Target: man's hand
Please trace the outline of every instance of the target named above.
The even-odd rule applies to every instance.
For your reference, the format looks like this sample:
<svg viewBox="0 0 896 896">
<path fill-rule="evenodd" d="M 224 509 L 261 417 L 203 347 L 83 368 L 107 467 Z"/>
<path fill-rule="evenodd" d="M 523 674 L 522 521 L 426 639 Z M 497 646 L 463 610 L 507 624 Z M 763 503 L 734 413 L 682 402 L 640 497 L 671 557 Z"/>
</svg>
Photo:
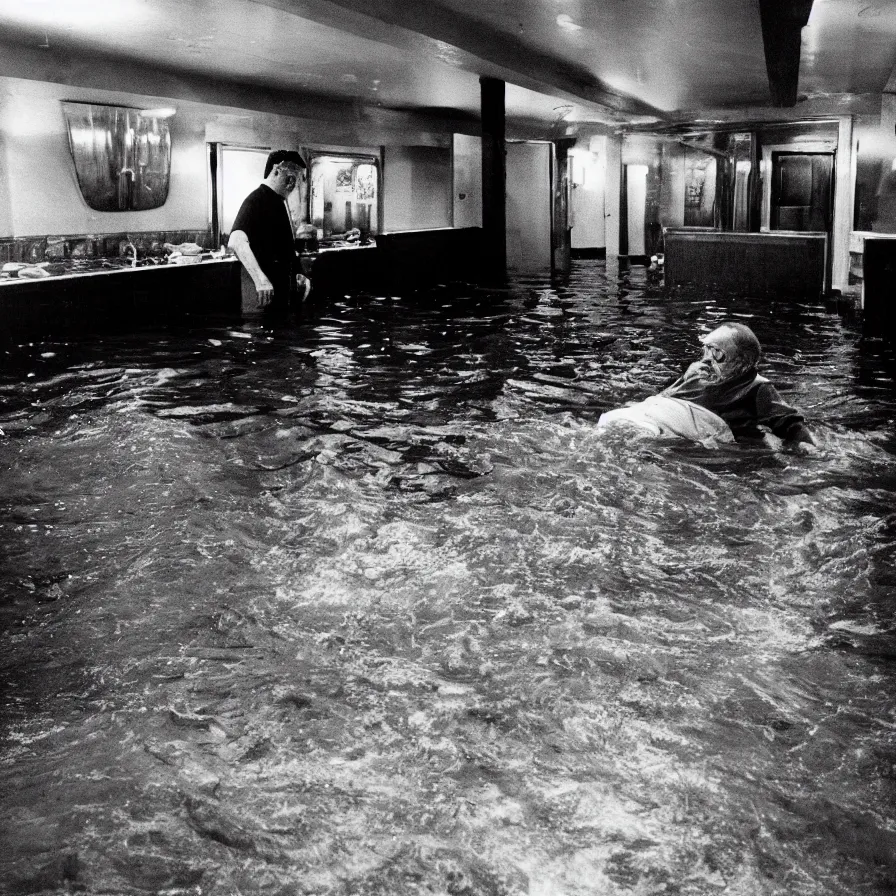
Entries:
<svg viewBox="0 0 896 896">
<path fill-rule="evenodd" d="M 254 281 L 258 296 L 258 304 L 259 308 L 265 308 L 272 300 L 274 292 L 274 288 L 270 280 L 261 272 L 260 276 Z"/>
<path fill-rule="evenodd" d="M 298 296 L 300 301 L 304 301 L 310 293 L 312 287 L 310 279 L 302 274 L 296 274 L 296 287 Z"/>
</svg>

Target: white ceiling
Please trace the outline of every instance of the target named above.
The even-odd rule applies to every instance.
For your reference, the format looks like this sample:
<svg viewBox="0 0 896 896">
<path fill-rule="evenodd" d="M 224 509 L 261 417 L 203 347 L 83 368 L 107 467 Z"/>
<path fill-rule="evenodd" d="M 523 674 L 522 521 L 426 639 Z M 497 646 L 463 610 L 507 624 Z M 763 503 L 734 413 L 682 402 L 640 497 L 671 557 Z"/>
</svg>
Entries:
<svg viewBox="0 0 896 896">
<path fill-rule="evenodd" d="M 113 60 L 137 62 L 148 70 L 251 88 L 333 99 L 353 106 L 446 113 L 473 119 L 479 115 L 479 76 L 505 79 L 509 124 L 556 129 L 582 122 L 597 126 L 699 117 L 708 111 L 767 106 L 770 102 L 758 0 L 114 0 L 0 0 L 3 45 L 21 47 L 35 57 L 68 59 L 59 80 L 77 78 L 71 59 L 81 58 L 96 70 Z M 802 43 L 799 90 L 803 96 L 874 93 L 896 87 L 896 2 L 892 0 L 815 0 Z M 0 75 L 31 78 L 23 57 L 0 52 Z"/>
</svg>

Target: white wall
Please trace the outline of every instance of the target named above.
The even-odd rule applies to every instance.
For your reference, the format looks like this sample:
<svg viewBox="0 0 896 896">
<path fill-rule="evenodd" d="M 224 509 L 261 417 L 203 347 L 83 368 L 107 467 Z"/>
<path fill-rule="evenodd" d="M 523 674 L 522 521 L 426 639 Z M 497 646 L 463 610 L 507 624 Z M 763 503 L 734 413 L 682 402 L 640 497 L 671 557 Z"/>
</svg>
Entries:
<svg viewBox="0 0 896 896">
<path fill-rule="evenodd" d="M 834 204 L 831 243 L 832 262 L 831 271 L 831 288 L 839 290 L 843 294 L 848 293 L 849 281 L 849 251 L 850 233 L 853 226 L 855 169 L 852 155 L 853 151 L 853 122 L 851 117 L 845 116 L 840 118 L 838 125 L 838 142 L 836 159 Z"/>
<path fill-rule="evenodd" d="M 452 226 L 452 196 L 451 151 L 446 148 L 423 146 L 399 146 L 386 148 L 384 152 L 384 230 L 388 232 L 447 227 Z"/>
<path fill-rule="evenodd" d="M 205 121 L 193 111 L 182 109 L 170 120 L 172 143 L 172 162 L 169 195 L 165 205 L 158 209 L 129 212 L 98 212 L 88 206 L 80 193 L 70 152 L 61 100 L 144 106 L 147 99 L 125 96 L 116 93 L 74 88 L 39 82 L 2 78 L 0 82 L 0 131 L 6 152 L 5 166 L 0 177 L 0 224 L 4 224 L 1 236 L 37 236 L 49 234 L 94 234 L 135 231 L 203 229 L 208 225 L 207 184 L 207 164 L 204 137 Z M 4 223 L 2 196 L 8 195 L 8 215 Z"/>
<path fill-rule="evenodd" d="M 209 198 L 207 141 L 258 147 L 319 149 L 379 156 L 381 140 L 388 146 L 380 194 L 385 207 L 386 229 L 398 230 L 452 226 L 451 150 L 448 136 L 402 127 L 401 116 L 365 128 L 370 144 L 359 145 L 359 123 L 294 118 L 263 112 L 239 110 L 193 102 L 0 76 L 0 237 L 93 234 L 171 230 L 203 230 L 209 226 Z M 171 119 L 172 159 L 170 187 L 167 202 L 157 210 L 127 212 L 98 212 L 89 208 L 81 195 L 69 149 L 66 127 L 61 105 L 62 100 L 111 104 L 139 108 L 174 105 L 178 111 Z"/>
</svg>

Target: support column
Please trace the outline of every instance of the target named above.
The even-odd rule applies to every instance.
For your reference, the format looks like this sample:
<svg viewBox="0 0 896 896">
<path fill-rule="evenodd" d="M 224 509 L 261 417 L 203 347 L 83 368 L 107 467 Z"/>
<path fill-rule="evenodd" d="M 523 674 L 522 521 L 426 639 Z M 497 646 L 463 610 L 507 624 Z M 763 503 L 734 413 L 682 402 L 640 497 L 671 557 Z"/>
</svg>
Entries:
<svg viewBox="0 0 896 896">
<path fill-rule="evenodd" d="M 506 242 L 506 169 L 505 146 L 505 81 L 484 77 L 480 79 L 481 91 L 482 151 L 482 213 L 483 235 L 483 271 L 489 278 L 503 280 L 506 276 L 507 257 Z"/>
<path fill-rule="evenodd" d="M 839 118 L 838 142 L 835 167 L 834 204 L 830 252 L 832 257 L 831 269 L 831 282 L 828 287 L 846 295 L 848 291 L 850 233 L 853 227 L 855 176 L 855 159 L 853 153 L 853 121 L 851 117 L 846 116 Z"/>
<path fill-rule="evenodd" d="M 210 186 L 210 217 L 211 243 L 213 249 L 219 248 L 221 244 L 221 233 L 219 209 L 220 205 L 219 166 L 219 160 L 220 144 L 213 142 L 207 143 L 209 164 Z"/>
<path fill-rule="evenodd" d="M 569 207 L 570 187 L 570 162 L 569 151 L 575 144 L 575 138 L 563 138 L 555 141 L 554 161 L 555 167 L 553 188 L 554 192 L 552 231 L 552 270 L 556 273 L 569 273 L 571 269 L 571 232 Z"/>
</svg>

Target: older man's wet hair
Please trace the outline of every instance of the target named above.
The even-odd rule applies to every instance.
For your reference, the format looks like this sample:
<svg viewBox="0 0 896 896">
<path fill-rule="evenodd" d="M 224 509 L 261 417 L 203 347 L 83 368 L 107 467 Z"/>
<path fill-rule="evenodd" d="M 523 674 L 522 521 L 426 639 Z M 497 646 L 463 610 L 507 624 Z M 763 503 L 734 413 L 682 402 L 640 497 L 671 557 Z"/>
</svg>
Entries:
<svg viewBox="0 0 896 896">
<path fill-rule="evenodd" d="M 750 328 L 740 323 L 732 322 L 720 325 L 731 332 L 731 338 L 737 350 L 739 359 L 751 366 L 757 365 L 761 357 L 761 346 L 758 339 Z"/>
<path fill-rule="evenodd" d="M 275 165 L 283 164 L 295 166 L 300 169 L 306 169 L 306 164 L 299 151 L 289 150 L 275 150 L 270 153 L 267 158 L 264 173 L 264 179 L 268 176 Z"/>
</svg>

